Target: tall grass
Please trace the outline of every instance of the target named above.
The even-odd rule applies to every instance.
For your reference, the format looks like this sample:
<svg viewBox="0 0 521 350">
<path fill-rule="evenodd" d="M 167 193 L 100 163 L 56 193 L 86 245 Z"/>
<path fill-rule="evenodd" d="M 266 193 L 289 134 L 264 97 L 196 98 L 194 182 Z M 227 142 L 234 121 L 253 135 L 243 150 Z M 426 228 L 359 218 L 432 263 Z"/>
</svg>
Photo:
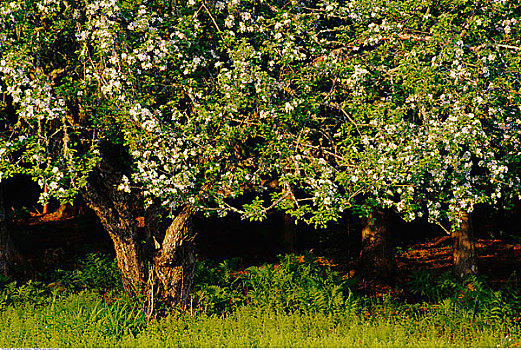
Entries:
<svg viewBox="0 0 521 350">
<path fill-rule="evenodd" d="M 88 286 L 94 282 L 89 276 L 100 259 L 86 259 L 78 272 L 59 272 L 60 281 L 46 285 L 41 282 L 32 282 L 21 285 L 6 282 L 0 289 L 0 347 L 498 347 L 521 346 L 519 291 L 507 288 L 499 291 L 490 290 L 479 278 L 461 284 L 447 275 L 435 276 L 419 273 L 410 277 L 409 290 L 418 300 L 414 303 L 406 303 L 388 295 L 378 299 L 363 297 L 351 291 L 352 281 L 343 279 L 311 255 L 301 257 L 281 256 L 278 263 L 238 270 L 238 260 L 214 264 L 203 262 L 198 265 L 198 288 L 195 294 L 193 315 L 175 311 L 160 319 L 146 321 L 138 301 L 127 299 L 117 287 L 108 292 L 105 287 L 79 290 L 80 286 Z M 431 286 L 424 290 L 423 285 Z"/>
<path fill-rule="evenodd" d="M 363 316 L 352 314 L 335 315 L 319 313 L 280 313 L 249 306 L 242 307 L 225 316 L 203 314 L 195 316 L 176 314 L 145 324 L 141 313 L 131 306 L 123 303 L 108 305 L 89 294 L 84 294 L 62 299 L 59 306 L 9 308 L 2 312 L 2 322 L 0 326 L 0 346 L 5 347 L 448 347 L 505 347 L 519 345 L 520 337 L 518 325 L 500 322 L 489 325 L 460 318 L 451 311 L 449 319 L 445 312 L 430 311 L 416 317 L 395 315 L 391 317 L 379 315 Z"/>
<path fill-rule="evenodd" d="M 88 292 L 82 292 L 61 297 L 54 295 L 50 303 L 42 306 L 30 303 L 22 305 L 7 307 L 2 313 L 2 322 L 0 326 L 0 343 L 2 347 L 85 347 L 97 345 L 115 345 L 125 337 L 129 335 L 135 335 L 142 331 L 145 325 L 144 316 L 137 306 L 127 301 L 116 301 L 109 303 L 101 299 L 99 295 Z"/>
</svg>

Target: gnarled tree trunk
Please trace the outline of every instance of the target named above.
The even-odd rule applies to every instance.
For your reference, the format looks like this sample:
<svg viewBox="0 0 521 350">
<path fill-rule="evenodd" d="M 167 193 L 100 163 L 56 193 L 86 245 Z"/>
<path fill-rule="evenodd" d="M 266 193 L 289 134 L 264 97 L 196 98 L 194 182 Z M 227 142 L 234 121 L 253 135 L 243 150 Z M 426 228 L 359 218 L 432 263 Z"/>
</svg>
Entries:
<svg viewBox="0 0 521 350">
<path fill-rule="evenodd" d="M 459 278 L 463 278 L 470 274 L 477 274 L 477 260 L 475 252 L 475 245 L 473 229 L 471 218 L 469 213 L 462 211 L 459 214 L 461 222 L 459 229 L 452 232 L 453 246 L 453 273 Z"/>
<path fill-rule="evenodd" d="M 190 207 L 183 207 L 167 228 L 163 230 L 160 223 L 160 209 L 152 204 L 145 212 L 141 195 L 137 192 L 126 193 L 117 189 L 123 174 L 116 169 L 114 164 L 104 159 L 100 165 L 94 170 L 82 195 L 87 205 L 95 212 L 114 243 L 118 265 L 121 271 L 124 289 L 131 294 L 144 296 L 146 308 L 150 315 L 158 303 L 182 307 L 186 303 L 193 284 L 195 265 L 195 256 L 193 244 L 193 231 L 191 223 L 192 211 Z M 140 223 L 144 217 L 144 225 Z"/>
<path fill-rule="evenodd" d="M 149 277 L 152 282 L 151 288 L 149 292 L 150 304 L 153 308 L 154 298 L 162 303 L 186 305 L 190 293 L 192 289 L 195 269 L 195 251 L 193 241 L 194 237 L 194 233 L 192 225 L 192 208 L 186 205 L 178 214 L 167 229 L 165 236 L 159 249 L 155 252 L 149 273 Z"/>
<path fill-rule="evenodd" d="M 146 279 L 144 250 L 140 245 L 140 232 L 137 219 L 142 211 L 139 206 L 140 200 L 135 193 L 126 193 L 116 189 L 123 175 L 113 168 L 109 162 L 103 161 L 90 176 L 86 187 L 82 194 L 85 203 L 95 212 L 103 226 L 110 236 L 114 244 L 118 266 L 121 271 L 124 289 L 129 293 L 138 294 L 143 292 Z"/>
<path fill-rule="evenodd" d="M 359 269 L 365 282 L 371 285 L 389 285 L 394 281 L 394 277 L 396 270 L 396 263 L 388 229 L 388 214 L 382 210 L 376 210 L 363 220 L 362 237 L 362 245 L 359 262 Z"/>
</svg>

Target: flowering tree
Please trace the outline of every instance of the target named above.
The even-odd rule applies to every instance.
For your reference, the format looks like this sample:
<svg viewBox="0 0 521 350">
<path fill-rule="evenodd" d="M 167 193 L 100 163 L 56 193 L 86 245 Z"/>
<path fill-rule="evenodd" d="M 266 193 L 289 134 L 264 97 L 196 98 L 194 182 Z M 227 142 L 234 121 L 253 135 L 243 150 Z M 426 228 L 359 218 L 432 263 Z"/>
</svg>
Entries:
<svg viewBox="0 0 521 350">
<path fill-rule="evenodd" d="M 519 161 L 519 110 L 518 5 L 514 2 L 489 3 L 475 10 L 472 1 L 446 1 L 435 6 L 429 1 L 393 2 L 358 0 L 347 3 L 302 1 L 219 1 L 176 3 L 165 1 L 10 0 L 0 3 L 0 72 L 4 122 L 0 148 L 0 173 L 3 178 L 18 173 L 29 174 L 48 190 L 42 193 L 41 202 L 52 196 L 66 202 L 78 194 L 95 210 L 113 240 L 127 290 L 147 294 L 150 309 L 157 300 L 173 303 L 185 301 L 191 288 L 194 260 L 190 219 L 194 212 L 238 213 L 251 220 L 263 220 L 271 210 L 283 210 L 295 218 L 317 226 L 338 219 L 347 208 L 378 221 L 368 220 L 363 260 L 369 272 L 390 274 L 391 253 L 379 220 L 381 208 L 392 208 L 411 220 L 426 213 L 433 222 L 448 218 L 458 225 L 462 212 L 471 212 L 474 205 L 507 199 L 518 193 L 517 165 Z M 502 32 L 490 23 L 501 23 Z"/>
<path fill-rule="evenodd" d="M 2 112 L 5 126 L 0 145 L 0 169 L 2 178 L 21 173 L 30 174 L 45 189 L 40 199 L 43 203 L 51 196 L 67 202 L 79 193 L 97 214 L 113 240 L 126 288 L 130 291 L 147 294 L 150 310 L 157 300 L 174 304 L 186 300 L 191 287 L 194 262 L 190 218 L 195 211 L 226 213 L 232 211 L 252 220 L 262 220 L 271 210 L 280 209 L 312 224 L 321 225 L 337 218 L 359 191 L 358 185 L 338 185 L 339 169 L 353 166 L 342 160 L 340 148 L 331 142 L 330 127 L 350 129 L 342 124 L 347 117 L 339 113 L 329 119 L 329 106 L 322 101 L 335 77 L 327 68 L 330 64 L 326 57 L 332 46 L 319 32 L 337 24 L 322 14 L 330 5 L 297 4 L 290 2 L 274 5 L 252 1 L 240 2 L 190 3 L 173 6 L 170 2 L 60 1 L 13 1 L 0 4 L 0 71 L 5 104 Z M 250 201 L 236 199 L 249 192 L 256 193 Z"/>
<path fill-rule="evenodd" d="M 335 102 L 357 128 L 358 138 L 343 136 L 350 143 L 344 151 L 358 167 L 348 173 L 353 182 L 361 183 L 365 200 L 358 202 L 362 211 L 368 210 L 377 221 L 385 218 L 377 208 L 393 208 L 409 221 L 426 214 L 430 221 L 441 224 L 446 219 L 453 226 L 445 231 L 453 233 L 455 272 L 460 276 L 477 272 L 469 216 L 476 204 L 485 203 L 503 208 L 520 195 L 519 165 L 521 147 L 520 88 L 521 77 L 520 58 L 521 45 L 520 22 L 521 5 L 516 1 L 492 1 L 484 3 L 463 0 L 438 2 L 422 1 L 403 2 L 399 1 L 353 1 L 335 10 L 346 18 L 346 29 L 339 38 L 340 65 L 346 67 L 345 74 L 337 80 L 344 83 L 343 95 Z M 380 254 L 387 263 L 372 265 L 389 275 L 390 257 L 384 229 L 374 223 L 366 230 L 367 240 L 365 247 L 369 255 Z M 362 264 L 367 265 L 362 253 Z"/>
</svg>

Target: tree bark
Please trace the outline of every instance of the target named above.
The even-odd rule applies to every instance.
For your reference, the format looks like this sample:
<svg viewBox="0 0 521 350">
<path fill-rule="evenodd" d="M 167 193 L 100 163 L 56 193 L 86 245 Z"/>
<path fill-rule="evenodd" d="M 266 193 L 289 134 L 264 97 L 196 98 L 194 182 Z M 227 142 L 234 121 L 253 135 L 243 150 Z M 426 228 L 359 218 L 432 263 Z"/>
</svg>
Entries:
<svg viewBox="0 0 521 350">
<path fill-rule="evenodd" d="M 191 207 L 184 207 L 172 221 L 166 230 L 161 229 L 160 208 L 154 205 L 150 206 L 145 213 L 142 196 L 137 192 L 126 193 L 117 189 L 123 174 L 116 169 L 113 162 L 103 160 L 90 176 L 86 187 L 82 194 L 86 204 L 95 212 L 113 241 L 118 265 L 121 271 L 124 288 L 128 293 L 145 297 L 145 308 L 150 316 L 158 303 L 183 307 L 187 300 L 193 284 L 195 265 L 195 256 L 193 244 L 193 232 L 191 224 L 192 212 Z M 138 219 L 144 217 L 144 228 Z"/>
<path fill-rule="evenodd" d="M 362 237 L 362 245 L 359 262 L 359 270 L 361 271 L 363 280 L 370 285 L 389 285 L 393 283 L 396 270 L 396 263 L 388 229 L 388 214 L 382 210 L 376 210 L 363 220 Z"/>
<path fill-rule="evenodd" d="M 7 223 L 3 197 L 3 188 L 0 182 L 0 275 L 6 276 L 10 276 L 12 273 L 12 269 L 14 265 L 21 262 L 21 257 L 15 246 L 10 233 Z"/>
<path fill-rule="evenodd" d="M 139 207 L 135 204 L 140 201 L 135 194 L 118 191 L 117 186 L 122 176 L 108 161 L 103 160 L 90 176 L 86 187 L 82 194 L 85 203 L 95 212 L 103 226 L 110 236 L 114 244 L 118 266 L 121 272 L 124 289 L 131 294 L 139 294 L 143 292 L 145 279 L 145 257 L 139 243 L 140 239 L 139 230 L 137 219 L 140 213 Z"/>
<path fill-rule="evenodd" d="M 288 252 L 294 253 L 295 251 L 297 225 L 296 227 L 295 220 L 288 214 L 284 213 L 282 214 L 283 226 L 283 237 L 282 241 L 283 249 Z"/>
<path fill-rule="evenodd" d="M 477 274 L 477 260 L 475 252 L 475 245 L 473 228 L 471 218 L 469 213 L 463 211 L 459 214 L 461 221 L 460 226 L 458 230 L 453 231 L 452 235 L 453 243 L 453 273 L 459 278 L 463 278 L 470 274 Z"/>
<path fill-rule="evenodd" d="M 160 248 L 154 255 L 149 274 L 151 282 L 149 293 L 151 310 L 153 310 L 154 299 L 164 304 L 177 305 L 186 305 L 193 286 L 195 267 L 195 251 L 193 241 L 194 237 L 194 233 L 192 225 L 192 208 L 186 205 L 173 220 L 166 232 Z"/>
</svg>

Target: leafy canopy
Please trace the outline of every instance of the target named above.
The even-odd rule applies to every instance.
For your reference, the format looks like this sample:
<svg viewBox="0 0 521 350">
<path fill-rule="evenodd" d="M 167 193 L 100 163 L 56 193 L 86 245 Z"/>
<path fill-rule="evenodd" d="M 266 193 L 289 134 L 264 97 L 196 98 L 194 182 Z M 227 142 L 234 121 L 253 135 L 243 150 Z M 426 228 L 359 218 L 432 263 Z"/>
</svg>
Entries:
<svg viewBox="0 0 521 350">
<path fill-rule="evenodd" d="M 271 209 L 280 209 L 316 225 L 324 225 L 349 208 L 365 215 L 375 207 L 391 207 L 411 220 L 426 213 L 433 222 L 447 217 L 457 223 L 457 211 L 471 211 L 477 203 L 504 205 L 519 194 L 520 129 L 520 4 L 513 0 L 482 2 L 461 0 L 425 1 L 259 1 L 253 0 L 172 2 L 168 1 L 7 0 L 0 3 L 0 86 L 4 95 L 3 122 L 0 144 L 0 170 L 2 178 L 25 172 L 47 187 L 47 195 L 67 202 L 78 192 L 101 157 L 100 145 L 106 142 L 125 146 L 132 170 L 121 178 L 120 191 L 141 190 L 149 203 L 158 202 L 171 213 L 186 204 L 207 212 L 238 212 L 251 219 L 263 219 Z"/>
</svg>

